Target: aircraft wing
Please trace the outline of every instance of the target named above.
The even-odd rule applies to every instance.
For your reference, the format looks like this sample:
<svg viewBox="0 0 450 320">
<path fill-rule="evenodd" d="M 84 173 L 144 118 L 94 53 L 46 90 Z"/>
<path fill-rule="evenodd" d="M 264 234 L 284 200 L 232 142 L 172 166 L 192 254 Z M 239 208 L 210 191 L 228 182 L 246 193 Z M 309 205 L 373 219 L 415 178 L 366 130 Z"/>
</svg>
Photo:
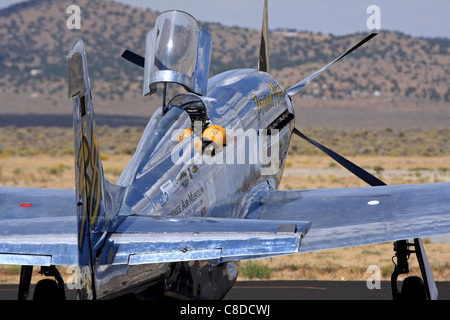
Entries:
<svg viewBox="0 0 450 320">
<path fill-rule="evenodd" d="M 180 217 L 172 218 L 137 215 L 133 215 L 126 218 L 106 240 L 99 262 L 107 264 L 127 264 L 131 265 L 153 263 L 201 260 L 213 260 L 218 262 L 235 261 L 294 253 L 298 253 L 301 242 L 310 227 L 310 222 L 292 221 L 272 221 L 237 219 L 203 218 L 188 218 Z"/>
<path fill-rule="evenodd" d="M 75 199 L 75 190 L 39 189 L 0 187 L 0 264 L 27 265 L 39 265 L 43 266 L 56 265 L 78 265 L 77 227 Z"/>
<path fill-rule="evenodd" d="M 105 238 L 101 238 L 98 243 L 103 246 L 101 263 L 116 264 L 138 264 L 196 260 L 216 260 L 222 262 L 232 260 L 240 260 L 298 252 L 302 239 L 310 227 L 310 222 L 244 220 L 239 219 L 195 218 L 170 218 L 139 215 L 126 216 L 113 232 L 109 232 Z M 76 213 L 75 190 L 34 189 L 1 187 L 0 192 L 0 264 L 27 265 L 78 265 L 78 237 Z"/>
<path fill-rule="evenodd" d="M 302 220 L 311 221 L 311 228 L 303 242 L 300 252 L 304 252 L 390 241 L 425 237 L 437 234 L 450 233 L 450 183 L 432 183 L 424 184 L 350 188 L 307 190 L 277 191 L 269 192 L 257 199 L 250 207 L 255 209 L 248 213 L 247 218 L 252 219 Z"/>
<path fill-rule="evenodd" d="M 249 206 L 250 210 L 245 219 L 191 218 L 175 218 L 134 215 L 125 217 L 114 232 L 109 233 L 104 242 L 101 259 L 102 263 L 125 264 L 138 264 L 179 261 L 202 260 L 232 261 L 382 242 L 450 233 L 450 183 L 432 183 L 427 184 L 331 189 L 279 191 L 270 191 L 259 197 Z M 73 190 L 13 188 L 1 187 L 0 192 L 0 264 L 33 265 L 78 265 L 77 229 L 75 195 Z"/>
</svg>

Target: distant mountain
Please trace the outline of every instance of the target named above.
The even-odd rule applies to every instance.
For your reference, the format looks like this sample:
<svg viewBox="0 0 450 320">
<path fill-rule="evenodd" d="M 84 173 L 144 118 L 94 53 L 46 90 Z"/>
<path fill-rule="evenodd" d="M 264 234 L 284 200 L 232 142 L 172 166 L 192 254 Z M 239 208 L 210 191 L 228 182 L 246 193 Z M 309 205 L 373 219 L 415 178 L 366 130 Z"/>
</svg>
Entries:
<svg viewBox="0 0 450 320">
<path fill-rule="evenodd" d="M 158 106 L 159 98 L 142 97 L 142 69 L 124 60 L 120 56 L 125 48 L 144 55 L 145 35 L 153 26 L 158 13 L 104 0 L 33 0 L 0 10 L 0 113 L 70 113 L 70 102 L 67 98 L 66 69 L 66 55 L 77 38 L 82 38 L 85 42 L 96 110 L 102 113 L 116 114 L 147 115 L 152 107 Z M 375 101 L 382 109 L 394 102 L 396 107 L 418 106 L 424 104 L 437 104 L 442 108 L 450 107 L 450 40 L 416 38 L 397 32 L 381 31 L 377 37 L 331 68 L 305 89 L 301 96 L 308 106 L 353 106 Z M 330 61 L 366 35 L 360 34 L 341 36 L 326 35 L 292 30 L 271 30 L 270 35 L 270 72 L 286 89 Z M 210 76 L 232 68 L 256 68 L 259 44 L 259 30 L 252 30 L 205 22 L 204 27 L 213 34 L 213 49 Z M 79 5 L 81 12 L 81 30 L 68 30 L 66 22 L 70 14 L 65 12 L 70 5 Z"/>
</svg>

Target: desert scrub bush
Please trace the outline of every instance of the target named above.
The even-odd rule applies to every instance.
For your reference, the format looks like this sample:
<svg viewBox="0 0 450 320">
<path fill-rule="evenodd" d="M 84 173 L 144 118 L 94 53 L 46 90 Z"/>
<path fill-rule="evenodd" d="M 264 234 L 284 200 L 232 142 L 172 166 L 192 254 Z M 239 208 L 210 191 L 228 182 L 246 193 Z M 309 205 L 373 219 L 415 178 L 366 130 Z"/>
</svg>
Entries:
<svg viewBox="0 0 450 320">
<path fill-rule="evenodd" d="M 269 279 L 272 274 L 274 270 L 274 269 L 264 264 L 257 263 L 257 262 L 250 261 L 248 262 L 240 265 L 239 268 L 241 275 L 250 279 Z"/>
<path fill-rule="evenodd" d="M 59 163 L 58 165 L 50 167 L 40 167 L 39 169 L 42 171 L 52 175 L 61 175 L 65 170 L 69 170 L 72 168 L 62 163 Z"/>
</svg>

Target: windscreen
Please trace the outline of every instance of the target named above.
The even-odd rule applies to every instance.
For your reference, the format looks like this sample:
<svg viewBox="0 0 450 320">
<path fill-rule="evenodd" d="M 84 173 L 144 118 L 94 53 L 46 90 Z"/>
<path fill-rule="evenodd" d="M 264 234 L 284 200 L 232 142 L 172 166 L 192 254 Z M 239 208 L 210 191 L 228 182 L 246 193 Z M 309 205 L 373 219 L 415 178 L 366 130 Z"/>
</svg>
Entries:
<svg viewBox="0 0 450 320">
<path fill-rule="evenodd" d="M 155 27 L 156 31 L 155 66 L 157 70 L 172 70 L 191 77 L 195 68 L 197 56 L 197 42 L 198 37 L 197 33 L 198 27 L 197 22 L 191 16 L 174 11 L 170 11 L 162 14 Z"/>
<path fill-rule="evenodd" d="M 154 28 L 147 34 L 146 40 L 143 95 L 151 94 L 156 92 L 158 83 L 176 83 L 181 85 L 187 90 L 202 95 L 206 94 L 207 83 L 208 79 L 211 45 L 211 35 L 205 30 L 199 26 L 197 21 L 190 15 L 184 12 L 178 11 L 168 11 L 160 14 L 157 19 Z"/>
</svg>

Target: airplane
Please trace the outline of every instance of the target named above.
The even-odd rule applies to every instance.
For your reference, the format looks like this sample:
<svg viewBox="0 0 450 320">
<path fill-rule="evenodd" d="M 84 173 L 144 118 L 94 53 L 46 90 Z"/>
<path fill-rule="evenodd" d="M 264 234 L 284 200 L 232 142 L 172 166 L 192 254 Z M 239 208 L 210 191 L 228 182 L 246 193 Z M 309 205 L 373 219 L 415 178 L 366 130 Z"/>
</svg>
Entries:
<svg viewBox="0 0 450 320">
<path fill-rule="evenodd" d="M 121 56 L 144 69 L 143 95 L 147 96 L 163 89 L 163 104 L 151 116 L 134 154 L 115 185 L 106 180 L 103 173 L 85 50 L 82 40 L 75 42 L 68 55 L 68 97 L 72 100 L 75 156 L 75 190 L 0 187 L 0 264 L 21 265 L 18 300 L 28 299 L 33 266 L 41 266 L 41 273 L 49 277 L 38 282 L 32 299 L 65 300 L 65 286 L 77 289 L 79 299 L 113 299 L 130 295 L 137 297 L 166 295 L 202 299 L 223 299 L 232 287 L 238 275 L 237 261 L 383 242 L 393 242 L 396 260 L 391 279 L 393 299 L 438 299 L 438 293 L 421 238 L 450 232 L 450 183 L 438 183 L 389 186 L 371 174 L 303 133 L 296 127 L 293 97 L 325 70 L 376 36 L 373 32 L 322 68 L 285 90 L 269 73 L 268 9 L 265 0 L 258 68 L 229 70 L 208 79 L 212 36 L 188 13 L 175 10 L 160 13 L 146 37 L 145 57 L 126 49 Z M 290 141 L 293 135 L 301 137 L 318 148 L 367 183 L 369 187 L 305 190 L 277 190 L 286 162 Z M 417 255 L 423 278 L 411 276 L 404 280 L 401 290 L 397 288 L 397 276 L 409 273 L 408 260 L 413 252 Z M 58 266 L 69 266 L 73 272 L 65 284 Z M 167 99 L 168 85 L 183 87 L 183 92 Z"/>
</svg>

